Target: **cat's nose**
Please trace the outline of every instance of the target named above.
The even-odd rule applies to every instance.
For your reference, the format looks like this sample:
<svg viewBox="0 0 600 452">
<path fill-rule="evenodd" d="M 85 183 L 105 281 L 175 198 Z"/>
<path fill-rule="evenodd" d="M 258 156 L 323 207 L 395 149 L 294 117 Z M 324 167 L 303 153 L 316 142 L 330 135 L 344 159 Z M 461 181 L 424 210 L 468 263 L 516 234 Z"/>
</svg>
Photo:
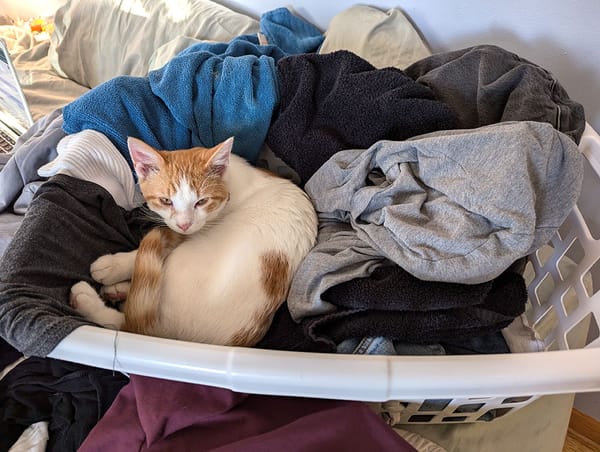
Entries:
<svg viewBox="0 0 600 452">
<path fill-rule="evenodd" d="M 192 223 L 190 222 L 186 222 L 184 223 L 176 223 L 177 226 L 184 232 L 188 230 Z"/>
</svg>

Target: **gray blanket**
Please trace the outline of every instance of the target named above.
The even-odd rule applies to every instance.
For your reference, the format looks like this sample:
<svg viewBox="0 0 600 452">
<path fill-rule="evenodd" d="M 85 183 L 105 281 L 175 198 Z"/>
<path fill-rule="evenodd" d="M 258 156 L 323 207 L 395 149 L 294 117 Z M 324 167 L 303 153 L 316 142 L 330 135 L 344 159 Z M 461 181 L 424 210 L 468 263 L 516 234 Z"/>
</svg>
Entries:
<svg viewBox="0 0 600 452">
<path fill-rule="evenodd" d="M 57 109 L 39 120 L 23 135 L 19 139 L 15 147 L 15 153 L 0 172 L 0 212 L 4 211 L 16 201 L 21 194 L 23 189 L 28 183 L 42 179 L 37 173 L 38 168 L 56 157 L 56 147 L 58 143 L 66 134 L 62 129 L 63 122 L 62 109 Z"/>
</svg>

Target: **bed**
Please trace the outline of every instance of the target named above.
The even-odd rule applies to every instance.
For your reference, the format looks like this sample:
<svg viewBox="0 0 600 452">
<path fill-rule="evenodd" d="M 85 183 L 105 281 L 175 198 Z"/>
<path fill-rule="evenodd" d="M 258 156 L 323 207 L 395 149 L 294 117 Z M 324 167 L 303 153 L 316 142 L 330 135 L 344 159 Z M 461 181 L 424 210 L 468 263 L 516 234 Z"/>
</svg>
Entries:
<svg viewBox="0 0 600 452">
<path fill-rule="evenodd" d="M 493 356 L 498 350 L 528 352 L 596 344 L 583 326 L 565 347 L 548 336 L 540 338 L 526 320 L 525 280 L 541 284 L 543 266 L 558 260 L 574 280 L 584 264 L 590 268 L 599 257 L 566 252 L 570 244 L 554 241 L 560 226 L 569 218 L 584 185 L 583 142 L 593 149 L 600 141 L 585 119 L 583 109 L 547 70 L 503 48 L 484 44 L 432 55 L 427 44 L 400 9 L 385 11 L 358 5 L 338 13 L 324 33 L 294 11 L 279 7 L 254 18 L 213 2 L 195 0 L 184 13 L 161 2 L 140 2 L 129 9 L 110 2 L 68 2 L 55 13 L 52 38 L 39 42 L 21 27 L 3 24 L 0 33 L 8 42 L 36 123 L 22 138 L 0 174 L 0 245 L 4 251 L 0 330 L 3 338 L 27 356 L 50 357 L 166 379 L 220 386 L 238 391 L 372 401 L 399 430 L 399 419 L 415 419 L 400 429 L 421 435 L 414 444 L 427 438 L 449 450 L 492 450 L 501 441 L 517 441 L 522 450 L 552 450 L 563 439 L 575 390 L 593 390 L 597 366 L 580 367 L 582 357 L 570 351 L 564 362 L 575 363 L 566 386 L 535 390 L 540 378 L 552 370 L 525 353 L 495 376 L 478 367 L 475 355 L 465 358 L 465 382 L 452 390 L 463 410 L 458 417 L 445 405 L 427 410 L 404 403 L 392 408 L 389 398 L 412 401 L 409 381 L 430 395 L 429 402 L 447 398 L 447 392 L 436 392 L 437 381 L 426 382 L 418 376 L 457 367 L 457 356 L 440 356 L 438 361 L 396 361 L 365 356 L 364 361 L 348 360 L 336 347 L 380 347 L 382 343 L 352 344 L 352 338 L 392 336 L 402 324 L 403 343 L 418 343 L 423 334 L 431 335 L 426 343 L 473 352 L 474 344 L 455 341 L 493 331 L 502 340 L 478 351 Z M 390 224 L 396 235 L 371 234 L 361 220 L 378 212 L 362 212 L 352 224 L 370 243 L 348 261 L 331 263 L 338 279 L 330 280 L 310 271 L 328 249 L 357 248 L 357 242 L 344 242 L 348 230 L 329 228 L 295 281 L 285 308 L 258 350 L 229 350 L 201 344 L 180 344 L 103 330 L 82 319 L 66 302 L 71 283 L 86 278 L 89 265 L 100 254 L 134 249 L 148 227 L 135 212 L 140 203 L 124 142 L 132 134 L 164 149 L 215 144 L 233 133 L 240 146 L 234 152 L 303 186 L 320 212 L 350 212 L 338 196 L 322 196 L 316 188 L 336 179 L 333 169 L 348 163 L 353 148 L 377 161 L 410 151 L 417 156 L 390 166 L 430 165 L 423 195 L 439 204 L 448 199 L 444 220 L 431 229 L 406 230 Z M 437 283 L 468 285 L 468 306 L 464 298 L 436 300 L 454 329 L 446 333 L 393 304 L 369 316 L 349 294 L 377 294 L 377 300 L 408 286 L 433 298 L 444 287 Z M 477 172 L 536 182 L 500 194 L 479 208 L 460 197 L 475 180 L 448 185 L 449 174 L 464 168 Z M 455 264 L 436 257 L 453 251 L 442 246 L 446 223 L 460 223 L 467 207 L 487 220 L 461 232 L 469 249 L 481 249 L 494 240 L 495 247 L 479 254 L 460 252 Z M 486 227 L 500 215 L 488 205 L 508 211 L 518 191 L 520 206 L 505 234 Z M 431 149 L 468 148 L 454 166 L 436 161 Z M 440 234 L 425 245 L 439 254 L 426 261 L 415 256 L 419 245 L 412 236 Z M 533 171 L 516 172 L 521 152 L 510 155 L 514 148 L 530 149 Z M 574 291 L 594 295 L 589 273 L 574 285 Z M 289 387 L 290 373 L 306 355 L 306 372 Z M 337 377 L 351 368 L 355 378 L 344 385 L 324 382 Z M 538 250 L 539 267 L 530 264 L 523 279 L 524 257 Z M 90 129 L 103 133 L 109 140 L 100 144 L 84 133 Z M 360 265 L 371 268 L 367 274 L 345 273 L 343 269 Z M 491 182 L 476 193 L 490 193 L 507 185 Z M 525 211 L 538 222 L 529 230 L 520 218 Z M 336 308 L 324 294 L 350 301 Z M 516 391 L 506 375 L 523 377 Z M 537 371 L 520 376 L 521 365 L 532 365 Z M 501 366 L 505 356 L 498 354 L 486 362 Z M 461 425 L 419 425 L 443 420 Z M 375 273 L 371 285 L 355 284 Z M 553 431 L 541 439 L 527 432 Z M 499 410 L 493 403 L 514 396 Z M 379 265 L 382 258 L 405 266 Z M 493 307 L 492 299 L 511 300 Z M 108 165 L 96 166 L 110 154 Z M 504 432 L 522 432 L 508 439 Z M 415 285 L 415 278 L 432 284 Z M 529 394 L 554 394 L 538 398 Z"/>
</svg>

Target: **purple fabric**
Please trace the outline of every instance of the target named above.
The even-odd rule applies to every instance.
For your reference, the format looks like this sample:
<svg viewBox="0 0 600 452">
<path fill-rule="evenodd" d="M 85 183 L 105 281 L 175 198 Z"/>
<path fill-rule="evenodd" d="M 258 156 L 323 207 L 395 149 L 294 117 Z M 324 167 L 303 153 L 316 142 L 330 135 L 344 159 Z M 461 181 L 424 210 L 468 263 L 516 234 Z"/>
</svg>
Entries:
<svg viewBox="0 0 600 452">
<path fill-rule="evenodd" d="M 148 451 L 178 451 L 183 450 L 206 451 L 292 451 L 305 450 L 313 452 L 339 450 L 370 451 L 416 451 L 413 447 L 400 437 L 369 408 L 360 402 L 243 394 L 224 389 L 132 375 L 129 384 L 122 389 L 109 410 L 87 437 L 79 450 L 83 452 L 104 450 L 113 452 Z"/>
</svg>

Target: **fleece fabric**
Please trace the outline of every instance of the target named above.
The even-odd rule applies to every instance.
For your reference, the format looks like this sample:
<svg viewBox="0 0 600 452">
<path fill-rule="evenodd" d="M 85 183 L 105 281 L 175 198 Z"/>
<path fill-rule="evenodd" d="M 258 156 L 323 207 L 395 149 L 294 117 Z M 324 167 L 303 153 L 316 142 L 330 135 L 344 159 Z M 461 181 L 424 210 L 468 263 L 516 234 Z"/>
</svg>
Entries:
<svg viewBox="0 0 600 452">
<path fill-rule="evenodd" d="M 455 116 L 445 104 L 436 99 L 432 91 L 413 80 L 397 68 L 378 69 L 360 57 L 348 51 L 338 51 L 327 54 L 308 54 L 294 55 L 281 59 L 277 65 L 280 89 L 280 104 L 268 133 L 267 143 L 274 153 L 299 174 L 302 185 L 315 173 L 318 168 L 337 152 L 346 149 L 367 148 L 380 139 L 401 140 L 429 132 L 454 128 L 456 123 Z"/>
<path fill-rule="evenodd" d="M 292 52 L 308 52 L 316 50 L 322 41 L 322 34 L 313 26 L 293 15 L 284 7 L 265 14 L 261 20 L 261 27 L 269 39 L 270 45 L 260 45 L 256 35 L 241 36 L 227 43 L 202 42 L 192 46 L 179 54 L 163 67 L 149 73 L 147 77 L 120 76 L 99 85 L 65 107 L 63 128 L 66 133 L 75 133 L 87 129 L 93 129 L 103 133 L 112 141 L 133 168 L 126 144 L 127 136 L 138 137 L 152 146 L 166 150 L 180 149 L 195 146 L 211 147 L 235 135 L 234 152 L 251 162 L 255 161 L 266 136 L 273 112 L 279 101 L 275 64 L 279 59 Z"/>
<path fill-rule="evenodd" d="M 439 99 L 445 102 L 457 116 L 460 128 L 473 128 L 504 121 L 539 121 L 549 123 L 558 130 L 566 134 L 578 144 L 585 127 L 585 116 L 583 106 L 570 98 L 564 88 L 549 71 L 519 56 L 500 47 L 491 45 L 480 45 L 463 49 L 435 54 L 416 62 L 405 69 L 409 76 L 431 89 Z"/>
<path fill-rule="evenodd" d="M 393 340 L 413 343 L 432 344 L 468 338 L 500 331 L 524 311 L 527 295 L 521 267 L 515 264 L 494 280 L 475 284 L 459 284 L 419 280 L 397 265 L 375 256 L 367 244 L 358 240 L 348 224 L 340 222 L 321 224 L 317 244 L 302 263 L 302 273 L 296 273 L 288 299 L 287 309 L 300 327 L 283 328 L 277 324 L 283 314 L 276 318 L 263 343 L 272 345 L 274 336 L 294 335 L 294 341 L 315 351 L 330 351 L 340 342 L 349 338 L 384 337 Z M 315 277 L 310 280 L 302 280 L 309 272 Z M 281 343 L 288 347 L 291 341 L 282 338 Z"/>
<path fill-rule="evenodd" d="M 527 293 L 521 275 L 508 270 L 492 282 L 488 292 L 483 300 L 471 300 L 473 304 L 446 309 L 432 309 L 427 312 L 426 301 L 431 300 L 431 294 L 424 293 L 422 306 L 417 310 L 403 310 L 400 306 L 407 298 L 398 295 L 389 305 L 385 304 L 391 297 L 378 301 L 377 306 L 368 309 L 339 307 L 335 312 L 306 319 L 303 323 L 308 336 L 315 342 L 322 342 L 332 347 L 348 338 L 380 336 L 398 341 L 421 344 L 435 344 L 475 338 L 486 334 L 497 333 L 524 312 Z M 355 296 L 336 300 L 350 304 L 357 301 Z M 367 304 L 364 299 L 359 301 L 361 305 Z M 375 301 L 376 297 L 370 297 L 367 301 Z M 423 286 L 425 292 L 432 286 Z"/>
</svg>

